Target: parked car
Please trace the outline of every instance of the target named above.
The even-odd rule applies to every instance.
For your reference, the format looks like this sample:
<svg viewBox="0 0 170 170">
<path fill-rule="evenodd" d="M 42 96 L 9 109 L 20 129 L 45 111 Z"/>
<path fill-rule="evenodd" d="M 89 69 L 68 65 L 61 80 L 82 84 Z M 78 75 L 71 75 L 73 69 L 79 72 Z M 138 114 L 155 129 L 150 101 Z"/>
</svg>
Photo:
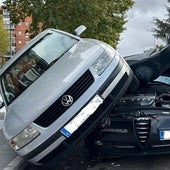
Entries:
<svg viewBox="0 0 170 170">
<path fill-rule="evenodd" d="M 163 50 L 152 53 L 152 57 L 147 57 L 135 59 L 136 62 L 132 62 L 128 61 L 139 79 L 141 84 L 135 91 L 131 92 L 127 91 L 125 95 L 121 98 L 119 102 L 105 117 L 101 122 L 100 126 L 94 131 L 86 138 L 86 145 L 89 150 L 94 154 L 100 155 L 104 158 L 115 157 L 127 156 L 132 155 L 140 155 L 161 154 L 170 153 L 170 77 L 169 66 L 170 60 L 164 60 L 170 57 L 170 46 L 166 46 Z M 159 66 L 158 72 L 154 72 L 155 70 L 147 72 L 148 74 L 153 76 L 147 76 L 145 70 L 140 68 L 147 66 L 148 70 L 152 70 L 155 65 Z M 164 55 L 163 57 L 162 52 Z"/>
<path fill-rule="evenodd" d="M 20 156 L 34 164 L 47 166 L 56 164 L 56 159 L 60 159 L 63 153 L 70 149 L 75 145 L 86 137 L 93 129 L 97 127 L 101 120 L 117 102 L 125 92 L 134 78 L 134 74 L 124 59 L 109 45 L 103 42 L 97 40 L 85 38 L 80 38 L 79 35 L 84 31 L 84 27 L 82 26 L 75 30 L 78 34 L 74 35 L 55 29 L 47 29 L 41 33 L 22 49 L 12 58 L 8 62 L 2 69 L 1 74 L 1 92 L 7 112 L 5 117 L 3 130 L 4 134 L 10 145 Z"/>
</svg>

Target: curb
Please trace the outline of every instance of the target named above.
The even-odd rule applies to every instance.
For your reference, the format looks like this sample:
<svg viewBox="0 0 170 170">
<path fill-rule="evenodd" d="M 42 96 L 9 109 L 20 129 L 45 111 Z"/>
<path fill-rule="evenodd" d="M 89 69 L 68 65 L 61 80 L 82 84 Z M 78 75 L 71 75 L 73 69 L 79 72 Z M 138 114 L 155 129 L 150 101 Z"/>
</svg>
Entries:
<svg viewBox="0 0 170 170">
<path fill-rule="evenodd" d="M 13 170 L 23 170 L 28 166 L 28 162 L 25 161 L 21 158 L 22 159 L 18 164 L 16 167 L 15 166 Z"/>
<path fill-rule="evenodd" d="M 5 170 L 21 170 L 22 167 L 22 170 L 23 170 L 25 164 L 25 166 L 26 166 L 23 159 L 19 156 L 18 156 L 12 160 L 7 166 L 2 169 Z"/>
</svg>

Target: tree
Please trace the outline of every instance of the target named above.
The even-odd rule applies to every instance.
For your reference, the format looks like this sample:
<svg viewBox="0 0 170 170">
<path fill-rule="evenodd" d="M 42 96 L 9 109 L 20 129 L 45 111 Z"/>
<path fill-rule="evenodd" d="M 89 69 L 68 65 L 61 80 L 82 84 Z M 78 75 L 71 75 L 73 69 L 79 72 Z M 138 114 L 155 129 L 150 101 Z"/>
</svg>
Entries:
<svg viewBox="0 0 170 170">
<path fill-rule="evenodd" d="M 16 0 L 11 2 L 11 0 L 7 0 L 4 3 L 6 8 L 10 13 L 12 22 L 17 24 L 20 20 L 24 20 L 28 16 L 32 16 L 32 24 L 29 31 L 31 32 L 34 37 L 41 30 L 43 30 L 49 27 L 60 29 L 72 33 L 74 29 L 80 25 L 86 25 L 87 29 L 83 36 L 86 37 L 95 38 L 106 42 L 116 47 L 119 40 L 120 33 L 125 29 L 124 25 L 127 21 L 125 15 L 127 10 L 133 6 L 133 0 L 109 0 L 105 1 L 99 0 L 35 0 Z"/>
<path fill-rule="evenodd" d="M 5 29 L 3 22 L 3 18 L 1 14 L 0 17 L 0 56 L 4 55 L 5 53 L 6 55 L 9 47 L 9 34 L 7 30 L 8 29 Z"/>
<path fill-rule="evenodd" d="M 154 24 L 157 28 L 153 28 L 154 36 L 159 39 L 163 40 L 166 44 L 170 44 L 170 7 L 167 6 L 167 13 L 168 11 L 167 18 L 162 20 L 161 20 L 157 18 L 154 18 L 153 22 Z M 167 1 L 170 2 L 170 0 Z"/>
</svg>

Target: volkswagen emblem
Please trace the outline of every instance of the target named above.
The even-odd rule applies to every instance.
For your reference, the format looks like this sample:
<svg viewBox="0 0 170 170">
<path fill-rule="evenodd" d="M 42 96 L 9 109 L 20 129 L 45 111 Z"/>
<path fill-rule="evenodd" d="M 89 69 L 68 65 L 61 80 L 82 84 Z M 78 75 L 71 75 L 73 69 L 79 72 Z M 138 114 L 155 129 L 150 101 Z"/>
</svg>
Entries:
<svg viewBox="0 0 170 170">
<path fill-rule="evenodd" d="M 72 105 L 73 103 L 73 97 L 69 95 L 64 95 L 61 100 L 62 105 L 67 107 Z"/>
</svg>

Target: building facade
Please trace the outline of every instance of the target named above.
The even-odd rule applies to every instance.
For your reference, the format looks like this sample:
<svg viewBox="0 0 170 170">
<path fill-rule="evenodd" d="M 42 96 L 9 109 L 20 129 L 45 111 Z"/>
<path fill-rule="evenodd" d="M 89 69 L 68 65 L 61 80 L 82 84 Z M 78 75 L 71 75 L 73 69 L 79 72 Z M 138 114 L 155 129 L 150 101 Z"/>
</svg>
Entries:
<svg viewBox="0 0 170 170">
<path fill-rule="evenodd" d="M 31 17 L 27 17 L 24 22 L 20 22 L 19 24 L 15 25 L 15 48 L 16 46 L 15 51 L 17 52 L 19 50 L 29 42 L 30 40 L 28 31 L 31 23 L 32 22 L 32 18 Z"/>
<path fill-rule="evenodd" d="M 10 20 L 9 12 L 7 10 L 3 9 L 2 8 L 3 12 L 3 21 L 5 26 L 9 31 L 10 45 L 9 50 L 9 54 L 8 52 L 9 57 L 12 57 L 13 55 L 14 54 L 29 42 L 30 40 L 28 31 L 31 23 L 32 22 L 32 18 L 31 17 L 27 17 L 24 21 L 17 24 L 12 24 Z"/>
</svg>

